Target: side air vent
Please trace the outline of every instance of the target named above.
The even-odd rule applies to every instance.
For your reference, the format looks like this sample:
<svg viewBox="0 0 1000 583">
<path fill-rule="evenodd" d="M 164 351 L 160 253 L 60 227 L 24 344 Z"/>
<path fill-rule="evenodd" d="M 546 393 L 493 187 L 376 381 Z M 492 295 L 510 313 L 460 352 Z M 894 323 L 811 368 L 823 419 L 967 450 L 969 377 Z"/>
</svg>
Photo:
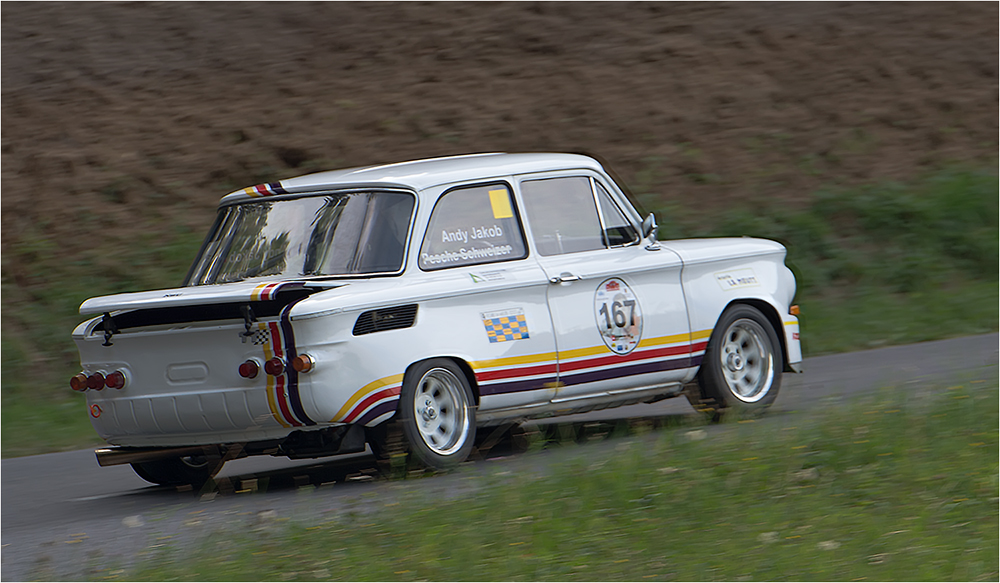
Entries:
<svg viewBox="0 0 1000 583">
<path fill-rule="evenodd" d="M 360 315 L 353 329 L 353 335 L 358 336 L 382 331 L 409 328 L 414 324 L 418 304 L 408 304 L 410 305 L 398 306 L 365 312 Z"/>
</svg>

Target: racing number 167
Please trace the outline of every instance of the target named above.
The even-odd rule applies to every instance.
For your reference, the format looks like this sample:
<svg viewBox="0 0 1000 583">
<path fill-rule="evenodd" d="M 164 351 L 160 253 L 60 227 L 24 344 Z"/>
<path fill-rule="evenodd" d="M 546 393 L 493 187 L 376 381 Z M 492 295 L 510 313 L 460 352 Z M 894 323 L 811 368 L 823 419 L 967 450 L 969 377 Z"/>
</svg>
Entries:
<svg viewBox="0 0 1000 583">
<path fill-rule="evenodd" d="M 609 331 L 612 327 L 612 319 L 615 326 L 619 328 L 626 328 L 626 317 L 624 308 L 628 308 L 629 312 L 627 321 L 629 326 L 635 325 L 635 320 L 634 316 L 636 300 L 631 300 L 619 301 L 617 300 L 612 303 L 609 311 L 608 303 L 604 303 L 598 313 L 605 317 L 606 327 Z"/>
</svg>

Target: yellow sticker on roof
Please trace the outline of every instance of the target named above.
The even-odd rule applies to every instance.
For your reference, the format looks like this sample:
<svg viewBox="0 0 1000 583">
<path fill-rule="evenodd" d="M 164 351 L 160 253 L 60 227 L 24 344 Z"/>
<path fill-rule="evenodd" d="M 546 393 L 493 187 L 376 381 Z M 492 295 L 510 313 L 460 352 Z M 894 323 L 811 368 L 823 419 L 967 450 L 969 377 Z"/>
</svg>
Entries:
<svg viewBox="0 0 1000 583">
<path fill-rule="evenodd" d="M 488 191 L 489 196 L 494 218 L 498 219 L 513 218 L 513 211 L 510 202 L 510 198 L 507 189 L 492 190 Z"/>
</svg>

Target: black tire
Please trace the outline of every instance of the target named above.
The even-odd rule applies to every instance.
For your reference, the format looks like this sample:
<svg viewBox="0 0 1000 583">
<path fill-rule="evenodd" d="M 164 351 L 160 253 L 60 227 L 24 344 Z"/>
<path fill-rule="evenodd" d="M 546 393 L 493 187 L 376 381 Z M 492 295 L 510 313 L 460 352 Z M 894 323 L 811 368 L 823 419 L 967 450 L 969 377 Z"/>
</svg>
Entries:
<svg viewBox="0 0 1000 583">
<path fill-rule="evenodd" d="M 217 473 L 222 464 L 219 460 L 213 460 L 200 456 L 188 457 L 133 463 L 131 465 L 136 474 L 144 480 L 153 484 L 175 486 L 190 485 L 198 489 Z"/>
<path fill-rule="evenodd" d="M 445 359 L 433 359 L 413 365 L 404 376 L 397 416 L 410 450 L 420 463 L 435 469 L 449 469 L 467 459 L 474 445 L 476 433 L 475 409 L 473 396 L 465 375 L 452 361 Z"/>
<path fill-rule="evenodd" d="M 697 410 L 715 414 L 716 420 L 722 412 L 731 411 L 747 414 L 760 413 L 772 404 L 778 395 L 784 366 L 780 342 L 772 325 L 758 309 L 744 304 L 733 304 L 724 311 L 710 337 L 697 378 L 697 387 L 685 393 L 691 403 Z"/>
</svg>

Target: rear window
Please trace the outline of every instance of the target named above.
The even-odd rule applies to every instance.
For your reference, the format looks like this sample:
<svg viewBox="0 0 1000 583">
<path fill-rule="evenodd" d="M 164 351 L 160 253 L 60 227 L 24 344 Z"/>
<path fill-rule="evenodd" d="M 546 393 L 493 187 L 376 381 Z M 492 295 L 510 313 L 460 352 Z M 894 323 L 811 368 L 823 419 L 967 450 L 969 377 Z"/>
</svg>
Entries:
<svg viewBox="0 0 1000 583">
<path fill-rule="evenodd" d="M 201 252 L 195 262 L 186 285 L 200 285 L 236 282 L 259 277 L 289 277 L 386 274 L 402 270 L 407 235 L 415 200 L 412 195 L 398 192 L 355 192 L 281 200 L 255 201 L 222 208 Z"/>
</svg>

